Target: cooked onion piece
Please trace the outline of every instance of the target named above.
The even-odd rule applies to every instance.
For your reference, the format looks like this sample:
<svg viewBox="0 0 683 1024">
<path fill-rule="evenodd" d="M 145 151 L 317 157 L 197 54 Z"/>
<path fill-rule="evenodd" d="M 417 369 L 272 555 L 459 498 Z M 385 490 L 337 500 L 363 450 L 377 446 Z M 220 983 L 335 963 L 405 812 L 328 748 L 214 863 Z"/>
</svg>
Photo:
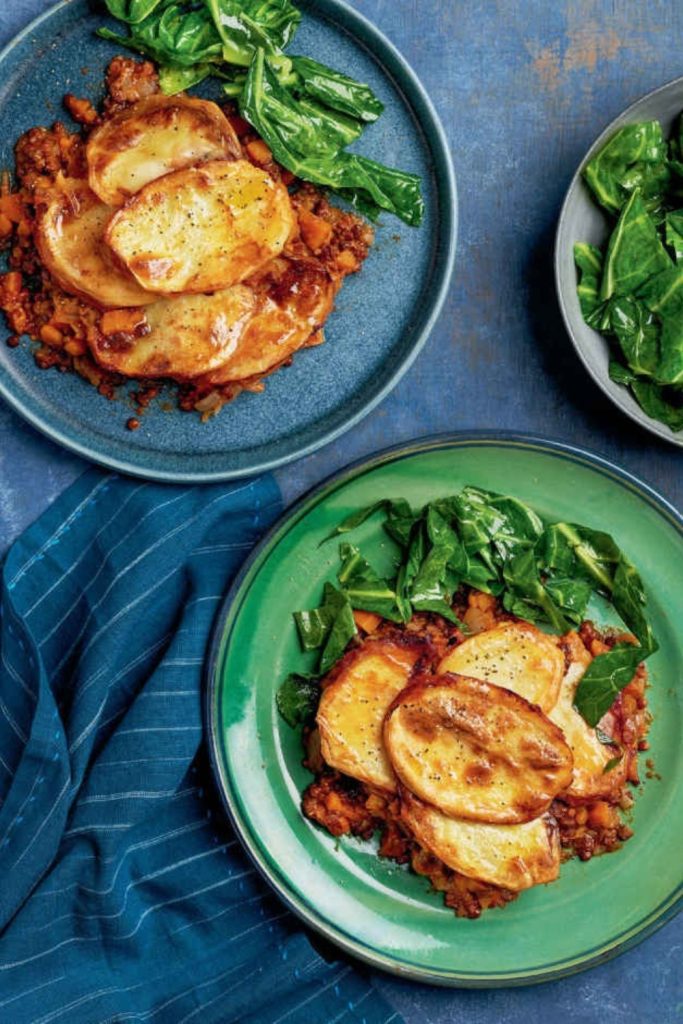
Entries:
<svg viewBox="0 0 683 1024">
<path fill-rule="evenodd" d="M 158 296 L 142 288 L 125 268 L 119 267 L 104 241 L 105 230 L 113 212 L 111 208 L 102 203 L 85 182 L 79 179 L 62 179 L 46 204 L 41 207 L 36 220 L 35 239 L 41 260 L 64 290 L 106 308 L 133 307 L 155 302 Z"/>
<path fill-rule="evenodd" d="M 401 817 L 408 826 L 417 842 L 454 870 L 468 877 L 516 891 L 552 881 L 558 877 L 560 866 L 560 847 L 557 825 L 549 814 L 521 824 L 500 825 L 467 821 L 450 817 L 401 788 Z"/>
<path fill-rule="evenodd" d="M 334 678 L 324 689 L 317 714 L 322 754 L 328 765 L 350 776 L 389 792 L 395 792 L 396 781 L 385 751 L 382 736 L 382 725 L 387 709 L 399 692 L 405 687 L 414 665 L 426 647 L 420 643 L 400 643 L 387 639 L 367 640 L 361 648 L 346 655 L 335 670 Z"/>
<path fill-rule="evenodd" d="M 600 742 L 594 728 L 590 727 L 573 706 L 574 695 L 581 679 L 592 659 L 577 633 L 570 633 L 563 638 L 570 657 L 570 663 L 563 680 L 559 700 L 549 714 L 552 721 L 561 728 L 572 751 L 574 762 L 572 783 L 562 797 L 585 799 L 608 798 L 621 790 L 627 770 L 627 757 L 622 757 L 620 763 L 605 773 L 605 765 L 618 754 L 618 748 Z M 611 715 L 609 712 L 601 724 L 603 731 L 610 735 Z"/>
<path fill-rule="evenodd" d="M 510 824 L 531 820 L 546 811 L 553 798 L 570 784 L 572 777 L 572 755 L 561 731 L 538 708 L 510 690 L 464 676 L 448 675 L 420 678 L 399 695 L 385 719 L 384 740 L 394 772 L 409 790 L 451 816 L 473 820 Z"/>
<path fill-rule="evenodd" d="M 160 300 L 146 308 L 148 333 L 141 337 L 126 339 L 99 336 L 92 343 L 93 356 L 102 367 L 128 376 L 167 377 L 179 380 L 191 379 L 209 371 L 226 360 L 238 345 L 257 304 L 255 293 L 244 285 L 238 285 L 226 291 L 208 295 L 192 295 Z"/>
<path fill-rule="evenodd" d="M 247 278 L 282 251 L 294 227 L 295 217 L 287 189 L 261 169 L 244 160 L 210 162 L 198 167 L 176 171 L 147 184 L 113 217 L 107 232 L 107 242 L 143 287 L 165 294 L 196 293 L 222 290 Z"/>
<path fill-rule="evenodd" d="M 489 630 L 476 634 L 451 650 L 439 665 L 438 671 L 457 673 L 484 680 L 516 692 L 532 703 L 537 704 L 546 713 L 556 704 L 564 672 L 564 655 L 558 643 L 531 624 L 524 622 L 506 621 Z"/>
<path fill-rule="evenodd" d="M 269 264 L 265 273 L 257 280 L 246 282 L 258 292 L 259 301 L 252 317 L 245 325 L 237 346 L 219 368 L 207 376 L 205 383 L 216 386 L 264 374 L 279 365 L 308 342 L 326 320 L 333 308 L 335 287 L 328 273 L 317 260 L 280 257 Z"/>
<path fill-rule="evenodd" d="M 119 207 L 146 184 L 170 172 L 212 160 L 237 159 L 241 152 L 238 140 L 226 117 L 215 103 L 182 95 L 172 97 L 153 96 L 143 100 L 115 115 L 93 131 L 89 139 L 86 152 L 91 187 L 104 203 Z"/>
</svg>

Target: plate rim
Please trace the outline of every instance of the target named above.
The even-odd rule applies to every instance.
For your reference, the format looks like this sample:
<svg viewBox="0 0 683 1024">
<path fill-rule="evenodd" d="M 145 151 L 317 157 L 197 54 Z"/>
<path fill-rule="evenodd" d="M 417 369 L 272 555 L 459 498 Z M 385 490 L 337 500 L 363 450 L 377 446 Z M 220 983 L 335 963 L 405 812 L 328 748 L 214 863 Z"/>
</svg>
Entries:
<svg viewBox="0 0 683 1024">
<path fill-rule="evenodd" d="M 242 816 L 220 754 L 217 706 L 217 694 L 220 683 L 221 651 L 229 641 L 232 629 L 228 620 L 241 604 L 243 586 L 252 569 L 270 547 L 331 489 L 335 489 L 359 475 L 386 463 L 430 450 L 481 445 L 490 446 L 524 447 L 586 465 L 608 476 L 643 498 L 669 522 L 683 538 L 683 515 L 652 486 L 602 455 L 572 443 L 531 433 L 482 429 L 471 431 L 437 433 L 394 445 L 358 459 L 336 471 L 312 487 L 286 509 L 249 554 L 230 586 L 216 615 L 204 665 L 204 693 L 203 706 L 204 728 L 214 782 L 224 810 L 244 850 L 269 887 L 303 923 L 345 952 L 373 967 L 410 980 L 448 987 L 473 988 L 495 988 L 534 985 L 576 974 L 612 959 L 641 942 L 675 917 L 683 907 L 683 883 L 641 921 L 621 935 L 584 955 L 563 960 L 531 972 L 477 973 L 419 967 L 377 951 L 324 919 L 324 915 L 288 888 L 268 865 Z"/>
<path fill-rule="evenodd" d="M 623 125 L 641 104 L 677 86 L 683 89 L 683 76 L 678 76 L 642 95 L 631 103 L 605 126 L 581 159 L 570 181 L 562 203 L 555 233 L 553 259 L 555 286 L 558 303 L 566 332 L 581 363 L 594 382 L 613 405 L 642 429 L 677 447 L 683 447 L 683 431 L 675 433 L 664 424 L 648 416 L 626 389 L 621 386 L 631 401 L 621 400 L 612 393 L 609 386 L 610 380 L 606 373 L 601 373 L 592 366 L 575 336 L 562 282 L 561 262 L 564 251 L 561 246 L 563 233 L 567 232 L 569 206 L 577 190 L 582 184 L 582 171 L 588 162 L 616 130 Z M 591 328 L 594 335 L 605 345 L 603 334 Z"/>
<path fill-rule="evenodd" d="M 434 280 L 436 286 L 429 304 L 429 312 L 416 334 L 413 345 L 402 361 L 396 365 L 384 383 L 354 415 L 305 444 L 295 444 L 288 453 L 261 459 L 245 467 L 211 470 L 149 468 L 142 464 L 147 450 L 143 451 L 139 462 L 97 451 L 87 443 L 66 435 L 60 427 L 46 423 L 40 413 L 25 406 L 10 386 L 0 378 L 0 398 L 16 413 L 40 433 L 69 451 L 99 465 L 132 476 L 154 481 L 191 484 L 220 482 L 254 476 L 298 460 L 328 445 L 356 426 L 392 392 L 424 347 L 443 309 L 453 279 L 459 224 L 458 190 L 450 144 L 440 117 L 421 79 L 393 42 L 371 21 L 344 0 L 316 0 L 320 15 L 334 22 L 336 15 L 357 30 L 353 38 L 376 56 L 376 46 L 394 61 L 400 77 L 386 69 L 384 59 L 380 62 L 383 72 L 403 90 L 408 83 L 408 104 L 414 111 L 415 103 L 427 113 L 427 120 L 421 123 L 424 138 L 434 162 L 438 211 L 437 240 L 433 251 L 437 254 Z M 0 67 L 13 50 L 52 17 L 79 0 L 61 0 L 40 14 L 19 31 L 0 51 Z M 183 457 L 190 464 L 195 455 L 188 453 Z M 172 458 L 176 453 L 170 452 L 163 457 Z"/>
</svg>

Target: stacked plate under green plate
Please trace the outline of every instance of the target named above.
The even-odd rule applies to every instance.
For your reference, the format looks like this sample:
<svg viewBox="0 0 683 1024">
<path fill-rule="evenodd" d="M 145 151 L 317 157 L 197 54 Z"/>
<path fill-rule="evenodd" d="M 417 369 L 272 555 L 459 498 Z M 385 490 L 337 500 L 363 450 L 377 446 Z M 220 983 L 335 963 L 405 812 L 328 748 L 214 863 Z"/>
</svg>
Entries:
<svg viewBox="0 0 683 1024">
<path fill-rule="evenodd" d="M 600 962 L 635 943 L 675 913 L 680 900 L 683 833 L 683 729 L 681 669 L 683 662 L 683 523 L 675 511 L 646 486 L 588 453 L 527 438 L 473 436 L 427 441 L 373 458 L 327 482 L 291 509 L 256 551 L 228 597 L 218 626 L 210 667 L 208 711 L 214 765 L 226 806 L 242 839 L 260 870 L 294 911 L 341 947 L 377 966 L 424 980 L 468 986 L 510 985 L 558 977 Z M 646 584 L 652 620 L 661 648 L 650 661 L 651 751 L 659 777 L 643 782 L 631 820 L 636 835 L 618 852 L 584 864 L 576 860 L 563 865 L 559 881 L 527 892 L 503 910 L 488 911 L 477 921 L 456 919 L 422 877 L 376 856 L 376 843 L 347 838 L 336 840 L 301 817 L 300 796 L 311 777 L 302 766 L 301 736 L 278 718 L 274 698 L 280 680 L 304 664 L 291 617 L 292 610 L 316 605 L 325 579 L 333 579 L 338 562 L 336 542 L 319 543 L 345 515 L 382 497 L 405 496 L 415 507 L 436 496 L 452 494 L 467 483 L 518 496 L 548 518 L 577 521 L 612 533 L 640 570 Z M 353 535 L 378 568 L 389 567 L 392 547 L 376 520 L 370 520 Z M 605 607 L 593 606 L 595 618 L 609 620 Z"/>
</svg>

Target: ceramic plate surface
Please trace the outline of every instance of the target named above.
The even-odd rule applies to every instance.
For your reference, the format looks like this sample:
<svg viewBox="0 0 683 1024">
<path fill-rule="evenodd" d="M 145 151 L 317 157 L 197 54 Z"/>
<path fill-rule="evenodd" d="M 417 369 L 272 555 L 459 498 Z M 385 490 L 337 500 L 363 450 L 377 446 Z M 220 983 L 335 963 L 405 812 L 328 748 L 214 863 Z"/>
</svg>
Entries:
<svg viewBox="0 0 683 1024">
<path fill-rule="evenodd" d="M 608 374 L 609 346 L 605 338 L 586 324 L 583 319 L 577 294 L 577 273 L 573 256 L 574 242 L 586 242 L 602 248 L 614 228 L 614 221 L 599 207 L 581 176 L 582 169 L 620 127 L 640 121 L 659 120 L 662 124 L 665 137 L 669 137 L 674 122 L 683 109 L 683 78 L 679 78 L 647 95 L 632 105 L 605 129 L 590 149 L 573 178 L 563 205 L 557 230 L 555 252 L 555 276 L 560 306 L 567 330 L 583 364 L 603 392 L 634 421 L 665 440 L 683 446 L 683 432 L 675 433 L 667 426 L 647 416 L 627 388 L 612 381 Z"/>
<path fill-rule="evenodd" d="M 27 342 L 15 351 L 0 345 L 0 394 L 38 429 L 77 453 L 123 471 L 156 479 L 193 482 L 238 477 L 290 461 L 327 443 L 360 420 L 395 384 L 422 346 L 443 302 L 453 264 L 456 229 L 456 196 L 452 167 L 442 130 L 430 103 L 415 76 L 396 50 L 371 24 L 339 0 L 303 0 L 304 15 L 295 48 L 369 83 L 387 106 L 384 115 L 365 134 L 361 147 L 364 154 L 422 175 L 427 211 L 423 227 L 413 230 L 389 215 L 382 216 L 374 247 L 361 273 L 346 281 L 328 325 L 326 345 L 298 353 L 292 365 L 268 378 L 263 395 L 243 394 L 206 425 L 192 414 L 163 410 L 160 399 L 148 411 L 136 433 L 124 429 L 132 408 L 125 400 L 109 402 L 76 375 L 37 370 Z M 21 133 L 34 125 L 67 118 L 60 105 L 66 91 L 99 99 L 106 64 L 121 48 L 97 38 L 93 31 L 104 23 L 120 30 L 121 24 L 105 18 L 100 7 L 85 0 L 65 0 L 37 20 L 0 55 L 0 168 L 13 166 L 13 145 Z"/>
<path fill-rule="evenodd" d="M 582 970 L 628 948 L 674 914 L 680 898 L 683 825 L 683 690 L 681 686 L 683 601 L 683 527 L 681 517 L 649 488 L 596 457 L 561 445 L 528 438 L 458 437 L 429 440 L 382 454 L 331 479 L 289 510 L 252 556 L 227 599 L 218 624 L 209 667 L 207 719 L 215 771 L 224 802 L 245 845 L 263 875 L 297 914 L 346 950 L 379 967 L 426 981 L 467 986 L 511 985 L 545 980 Z M 638 566 L 647 586 L 652 622 L 662 648 L 650 661 L 651 748 L 660 779 L 649 779 L 638 794 L 633 817 L 634 837 L 618 852 L 584 864 L 576 860 L 563 865 L 559 881 L 527 891 L 505 909 L 486 912 L 478 921 L 456 919 L 423 878 L 376 856 L 376 842 L 347 838 L 336 840 L 301 817 L 300 796 L 312 777 L 302 766 L 301 734 L 283 723 L 275 708 L 275 691 L 288 672 L 306 668 L 290 613 L 318 604 L 324 580 L 334 580 L 338 564 L 337 543 L 318 544 L 348 513 L 384 497 L 405 496 L 413 506 L 453 493 L 467 483 L 518 496 L 548 518 L 573 520 L 611 532 Z M 375 516 L 351 537 L 379 570 L 390 570 L 393 547 Z M 600 623 L 617 621 L 603 602 L 589 609 Z"/>
</svg>

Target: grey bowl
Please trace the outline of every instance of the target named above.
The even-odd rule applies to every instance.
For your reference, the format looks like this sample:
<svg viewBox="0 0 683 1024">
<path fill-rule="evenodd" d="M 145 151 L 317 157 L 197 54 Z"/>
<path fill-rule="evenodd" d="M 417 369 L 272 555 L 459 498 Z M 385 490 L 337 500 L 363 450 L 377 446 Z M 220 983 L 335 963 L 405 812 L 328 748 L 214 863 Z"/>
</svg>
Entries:
<svg viewBox="0 0 683 1024">
<path fill-rule="evenodd" d="M 630 122 L 658 119 L 668 136 L 674 121 L 683 109 L 683 76 L 655 90 L 636 102 L 609 124 L 591 147 L 571 181 L 560 215 L 555 244 L 555 276 L 559 303 L 566 328 L 583 364 L 598 386 L 627 416 L 652 433 L 683 448 L 683 432 L 676 434 L 668 427 L 645 414 L 627 388 L 612 381 L 608 375 L 609 347 L 605 339 L 583 321 L 577 294 L 577 274 L 573 257 L 573 244 L 581 241 L 602 247 L 608 238 L 613 225 L 593 199 L 581 176 L 582 169 L 618 128 Z"/>
</svg>

